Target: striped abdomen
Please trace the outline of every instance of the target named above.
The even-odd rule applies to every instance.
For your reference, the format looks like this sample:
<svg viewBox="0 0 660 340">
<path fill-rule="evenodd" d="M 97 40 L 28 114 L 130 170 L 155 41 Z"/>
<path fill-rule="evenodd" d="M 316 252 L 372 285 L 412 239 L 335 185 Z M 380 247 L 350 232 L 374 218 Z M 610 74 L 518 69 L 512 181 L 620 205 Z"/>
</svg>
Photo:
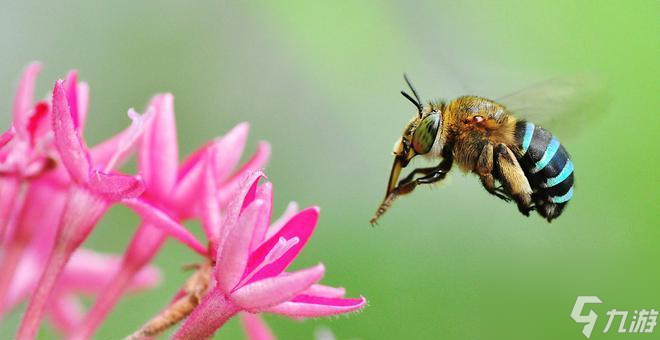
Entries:
<svg viewBox="0 0 660 340">
<path fill-rule="evenodd" d="M 518 160 L 528 180 L 533 191 L 532 199 L 538 212 L 549 221 L 559 216 L 567 203 L 572 198 L 574 187 L 574 169 L 568 153 L 555 137 L 548 131 L 529 122 L 519 121 L 516 125 L 515 135 L 519 148 Z"/>
</svg>

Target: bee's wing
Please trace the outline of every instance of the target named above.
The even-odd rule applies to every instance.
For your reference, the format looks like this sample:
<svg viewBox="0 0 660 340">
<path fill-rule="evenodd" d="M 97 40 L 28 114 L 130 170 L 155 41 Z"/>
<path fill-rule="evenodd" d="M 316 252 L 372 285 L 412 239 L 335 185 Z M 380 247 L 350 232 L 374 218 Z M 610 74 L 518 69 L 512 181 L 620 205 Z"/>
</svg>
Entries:
<svg viewBox="0 0 660 340">
<path fill-rule="evenodd" d="M 526 119 L 551 131 L 561 137 L 570 137 L 574 136 L 591 121 L 603 113 L 608 101 L 605 95 L 602 79 L 592 74 L 561 77 L 543 81 L 497 100 L 518 118 Z"/>
</svg>

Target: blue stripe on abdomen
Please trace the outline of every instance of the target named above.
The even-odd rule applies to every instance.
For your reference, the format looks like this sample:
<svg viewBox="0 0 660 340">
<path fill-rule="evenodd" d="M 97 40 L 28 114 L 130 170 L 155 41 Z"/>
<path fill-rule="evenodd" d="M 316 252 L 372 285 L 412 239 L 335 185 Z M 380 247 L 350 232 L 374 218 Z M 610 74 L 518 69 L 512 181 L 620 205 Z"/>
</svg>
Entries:
<svg viewBox="0 0 660 340">
<path fill-rule="evenodd" d="M 549 178 L 543 183 L 541 183 L 541 186 L 546 188 L 548 187 L 552 187 L 559 184 L 565 180 L 573 173 L 574 169 L 573 165 L 570 159 L 568 159 L 565 164 L 561 171 L 557 176 L 550 178 Z"/>
<path fill-rule="evenodd" d="M 573 186 L 571 186 L 571 187 L 564 195 L 558 196 L 554 196 L 549 199 L 554 203 L 564 203 L 568 201 L 572 198 L 573 194 Z"/>
<path fill-rule="evenodd" d="M 521 155 L 525 155 L 531 143 L 535 126 L 534 124 L 530 122 L 526 122 L 522 145 L 521 150 Z"/>
<path fill-rule="evenodd" d="M 542 157 L 534 166 L 530 171 L 533 174 L 538 172 L 544 168 L 552 159 L 559 148 L 560 144 L 558 140 L 553 137 L 546 149 Z"/>
</svg>

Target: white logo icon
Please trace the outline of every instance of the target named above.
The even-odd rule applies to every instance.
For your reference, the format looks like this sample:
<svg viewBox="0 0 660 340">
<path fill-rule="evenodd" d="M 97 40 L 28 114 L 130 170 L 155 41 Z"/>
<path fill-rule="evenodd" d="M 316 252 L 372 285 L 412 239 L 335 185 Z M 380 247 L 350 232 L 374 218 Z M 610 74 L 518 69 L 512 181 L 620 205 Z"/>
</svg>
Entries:
<svg viewBox="0 0 660 340">
<path fill-rule="evenodd" d="M 584 305 L 588 303 L 597 303 L 599 304 L 603 302 L 596 296 L 578 296 L 577 300 L 571 313 L 571 317 L 578 323 L 587 323 L 583 328 L 582 333 L 589 339 L 595 325 L 598 315 L 592 310 L 590 310 L 589 314 L 585 316 L 581 315 Z"/>
</svg>

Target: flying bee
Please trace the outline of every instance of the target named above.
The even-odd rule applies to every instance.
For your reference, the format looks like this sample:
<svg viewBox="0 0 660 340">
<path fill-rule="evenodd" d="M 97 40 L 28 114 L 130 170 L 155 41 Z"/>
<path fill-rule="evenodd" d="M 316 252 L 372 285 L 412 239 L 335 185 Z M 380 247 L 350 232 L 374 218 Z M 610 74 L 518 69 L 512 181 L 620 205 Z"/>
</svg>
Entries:
<svg viewBox="0 0 660 340">
<path fill-rule="evenodd" d="M 455 162 L 462 172 L 476 174 L 487 192 L 507 202 L 514 201 L 522 214 L 528 216 L 534 210 L 549 222 L 560 216 L 573 195 L 574 187 L 574 166 L 567 151 L 552 133 L 531 121 L 515 117 L 518 111 L 502 102 L 522 103 L 520 111 L 534 117 L 534 110 L 528 110 L 530 98 L 539 97 L 549 104 L 546 111 L 554 106 L 557 111 L 559 103 L 567 98 L 584 99 L 577 95 L 575 83 L 563 81 L 562 87 L 551 82 L 508 97 L 499 102 L 478 96 L 462 96 L 450 101 L 433 101 L 424 106 L 417 92 L 408 78 L 404 76 L 413 96 L 401 90 L 402 95 L 415 105 L 416 113 L 406 126 L 401 137 L 395 143 L 393 150 L 395 158 L 391 170 L 385 198 L 370 222 L 374 224 L 389 208 L 396 197 L 408 194 L 420 185 L 435 183 L 443 180 Z M 432 161 L 439 161 L 436 166 L 415 169 L 399 181 L 401 172 L 415 156 L 422 156 Z"/>
</svg>

